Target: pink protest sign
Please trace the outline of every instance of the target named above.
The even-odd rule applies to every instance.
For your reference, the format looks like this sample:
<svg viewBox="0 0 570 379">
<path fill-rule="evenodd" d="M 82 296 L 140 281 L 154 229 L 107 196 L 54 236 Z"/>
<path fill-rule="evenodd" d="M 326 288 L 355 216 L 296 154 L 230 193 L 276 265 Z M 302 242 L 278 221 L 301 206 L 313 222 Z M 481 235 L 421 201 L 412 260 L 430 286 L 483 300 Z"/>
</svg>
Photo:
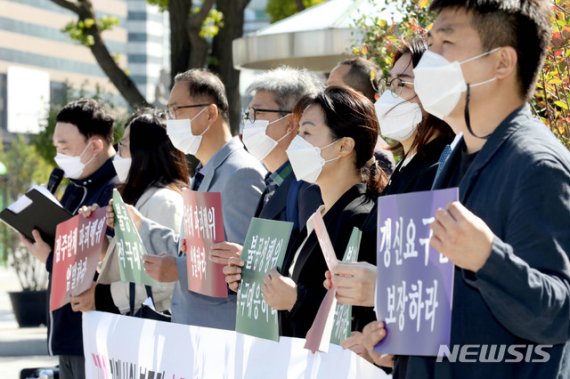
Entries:
<svg viewBox="0 0 570 379">
<path fill-rule="evenodd" d="M 50 311 L 56 310 L 69 302 L 70 297 L 81 294 L 92 286 L 100 254 L 105 237 L 106 225 L 105 214 L 107 209 L 99 208 L 88 218 L 78 215 L 62 223 L 57 226 L 53 256 L 52 283 L 50 297 Z"/>
<path fill-rule="evenodd" d="M 185 190 L 183 194 L 184 198 L 184 220 L 185 242 L 183 249 L 187 256 L 188 278 L 188 286 L 189 290 L 208 296 L 224 298 L 228 296 L 226 283 L 222 265 L 210 261 L 209 256 L 211 247 L 214 243 L 223 242 L 225 239 L 223 223 L 220 193 L 213 193 Z"/>
<path fill-rule="evenodd" d="M 323 219 L 321 212 L 321 206 L 308 220 L 309 225 L 311 225 L 314 230 L 325 259 L 327 266 L 328 270 L 332 272 L 333 269 L 338 265 L 338 261 L 332 244 Z"/>
</svg>

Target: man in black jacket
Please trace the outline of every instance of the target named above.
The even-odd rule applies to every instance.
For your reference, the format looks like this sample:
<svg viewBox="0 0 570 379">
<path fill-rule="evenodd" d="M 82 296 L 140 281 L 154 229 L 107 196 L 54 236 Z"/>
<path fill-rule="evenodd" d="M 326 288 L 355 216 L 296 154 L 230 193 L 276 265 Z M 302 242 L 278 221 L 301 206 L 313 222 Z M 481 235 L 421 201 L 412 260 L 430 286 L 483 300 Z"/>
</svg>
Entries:
<svg viewBox="0 0 570 379">
<path fill-rule="evenodd" d="M 526 103 L 532 96 L 550 39 L 550 2 L 541 0 L 512 1 L 494 0 L 433 0 L 431 8 L 438 15 L 430 31 L 430 49 L 415 68 L 414 88 L 425 110 L 447 122 L 455 132 L 464 134 L 434 182 L 434 189 L 458 187 L 460 200 L 436 211 L 431 246 L 455 264 L 450 346 L 440 346 L 438 357 L 396 356 L 393 378 L 568 378 L 570 374 L 570 153 L 547 128 L 532 116 Z M 389 332 L 378 322 L 367 333 L 366 348 L 373 358 L 382 359 L 371 348 Z"/>
<path fill-rule="evenodd" d="M 83 205 L 97 204 L 101 207 L 106 206 L 112 194 L 112 190 L 116 181 L 116 175 L 112 162 L 115 151 L 112 145 L 113 139 L 113 119 L 96 100 L 86 99 L 73 102 L 65 106 L 57 116 L 53 139 L 53 143 L 57 151 L 55 161 L 64 171 L 64 175 L 70 180 L 61 200 L 63 207 L 75 215 Z M 81 379 L 85 377 L 82 331 L 82 313 L 73 311 L 71 303 L 61 308 L 49 313 L 48 338 L 48 348 L 51 355 L 59 355 L 60 379 Z M 50 277 L 50 288 L 53 259 L 53 247 L 44 242 L 37 231 L 33 231 L 35 241 L 31 242 L 22 238 L 23 242 L 32 254 L 46 264 L 46 268 Z"/>
<path fill-rule="evenodd" d="M 440 357 L 396 357 L 394 378 L 562 378 L 570 375 L 570 154 L 548 129 L 532 116 L 526 103 L 532 95 L 550 38 L 550 2 L 537 0 L 515 1 L 489 0 L 434 0 L 430 8 L 438 15 L 430 32 L 430 54 L 426 53 L 415 69 L 414 87 L 426 111 L 444 119 L 456 133 L 463 133 L 464 137 L 451 154 L 434 184 L 434 188 L 459 187 L 460 200 L 436 211 L 431 246 L 455 263 L 455 271 L 450 346 L 440 348 Z"/>
</svg>

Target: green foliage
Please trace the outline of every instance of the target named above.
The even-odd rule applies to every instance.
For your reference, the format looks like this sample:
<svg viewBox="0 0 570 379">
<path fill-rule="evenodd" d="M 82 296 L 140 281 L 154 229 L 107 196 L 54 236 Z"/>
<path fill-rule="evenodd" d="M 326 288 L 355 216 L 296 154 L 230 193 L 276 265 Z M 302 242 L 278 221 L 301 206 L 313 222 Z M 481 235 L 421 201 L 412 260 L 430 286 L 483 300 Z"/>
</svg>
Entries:
<svg viewBox="0 0 570 379">
<path fill-rule="evenodd" d="M 570 0 L 554 0 L 554 12 L 552 22 L 553 35 L 544 66 L 539 76 L 536 90 L 531 105 L 534 111 L 541 119 L 566 146 L 570 149 Z M 384 20 L 368 15 L 364 15 L 355 22 L 355 26 L 362 33 L 362 39 L 357 42 L 353 48 L 353 54 L 369 59 L 377 63 L 382 69 L 385 76 L 391 66 L 393 53 L 398 49 L 400 40 L 426 32 L 431 26 L 433 19 L 427 8 L 429 0 L 386 0 L 388 6 L 397 8 L 403 17 L 401 21 Z M 377 9 L 381 11 L 384 7 L 376 5 Z M 374 0 L 369 0 L 374 5 Z"/>
<path fill-rule="evenodd" d="M 387 6 L 394 10 L 395 14 L 400 14 L 402 18 L 399 22 L 394 22 L 395 15 L 392 20 L 385 20 L 376 15 L 363 15 L 355 21 L 355 26 L 362 34 L 362 38 L 353 49 L 353 54 L 374 61 L 382 70 L 385 77 L 392 64 L 392 56 L 398 48 L 401 40 L 420 34 L 424 33 L 428 30 L 424 26 L 429 26 L 433 21 L 433 17 L 428 10 L 429 0 L 387 0 L 385 5 L 375 5 L 379 12 L 384 12 Z M 372 0 L 368 0 L 373 4 L 376 3 Z"/>
<path fill-rule="evenodd" d="M 214 8 L 212 8 L 209 12 L 207 16 L 202 23 L 202 27 L 199 34 L 201 38 L 208 39 L 214 38 L 219 32 L 220 28 L 222 28 L 224 24 L 223 21 L 224 14 Z M 169 4 L 169 0 L 146 0 L 148 4 L 158 6 L 160 11 L 167 11 Z M 200 6 L 194 6 L 191 12 L 195 14 L 200 12 L 201 8 Z"/>
<path fill-rule="evenodd" d="M 52 168 L 48 163 L 44 161 L 33 146 L 21 135 L 17 135 L 6 148 L 0 143 L 0 161 L 6 165 L 8 173 L 0 182 L 2 186 L 2 197 L 6 196 L 7 204 L 16 199 L 34 184 L 45 183 Z M 45 267 L 21 248 L 17 234 L 8 228 L 5 224 L 0 223 L 0 239 L 2 243 L 2 262 L 8 262 L 16 271 L 22 289 L 33 290 L 45 289 L 47 284 Z"/>
<path fill-rule="evenodd" d="M 92 35 L 92 30 L 96 25 L 100 33 L 111 29 L 121 23 L 118 18 L 110 16 L 104 16 L 95 20 L 91 18 L 83 20 L 69 21 L 62 30 L 65 34 L 68 34 L 71 39 L 85 46 L 90 47 L 94 45 L 94 39 Z"/>
<path fill-rule="evenodd" d="M 550 47 L 541 73 L 538 79 L 537 88 L 532 102 L 533 108 L 542 120 L 565 145 L 570 149 L 570 0 L 555 0 L 554 12 L 552 22 L 553 33 Z"/>
<path fill-rule="evenodd" d="M 297 6 L 295 0 L 268 0 L 266 10 L 269 16 L 271 24 L 272 23 L 288 17 L 294 14 L 300 12 Z M 322 3 L 327 0 L 303 0 L 303 5 L 307 8 L 311 7 L 318 4 Z"/>
<path fill-rule="evenodd" d="M 220 29 L 224 26 L 224 17 L 223 13 L 215 9 L 211 9 L 202 24 L 202 27 L 199 34 L 201 38 L 208 39 L 214 38 L 218 34 Z M 199 7 L 195 7 L 193 12 L 197 13 L 201 10 Z"/>
<path fill-rule="evenodd" d="M 148 4 L 158 6 L 161 11 L 163 11 L 168 10 L 169 0 L 147 0 L 147 2 Z"/>
</svg>

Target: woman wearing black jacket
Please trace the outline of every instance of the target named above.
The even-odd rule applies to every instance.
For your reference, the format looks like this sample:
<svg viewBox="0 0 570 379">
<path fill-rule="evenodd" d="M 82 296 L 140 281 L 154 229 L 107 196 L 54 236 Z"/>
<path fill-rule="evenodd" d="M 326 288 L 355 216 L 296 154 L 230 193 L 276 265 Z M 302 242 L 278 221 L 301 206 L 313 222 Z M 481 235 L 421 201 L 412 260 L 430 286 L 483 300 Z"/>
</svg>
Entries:
<svg viewBox="0 0 570 379">
<path fill-rule="evenodd" d="M 378 133 L 378 125 L 373 105 L 367 98 L 348 88 L 330 87 L 317 96 L 302 99 L 295 108 L 294 114 L 299 122 L 299 134 L 292 143 L 287 152 L 297 178 L 320 185 L 324 205 L 320 209 L 337 258 L 341 260 L 353 227 L 360 227 L 372 209 L 377 195 L 387 182 L 387 177 L 378 167 L 373 155 Z M 326 263 L 315 233 L 305 227 L 298 239 L 290 244 L 283 266 L 283 276 L 274 269 L 267 276 L 262 289 L 266 302 L 276 309 L 282 311 L 280 319 L 281 335 L 304 338 L 314 319 L 326 292 L 322 285 L 322 278 L 327 268 Z M 361 260 L 374 263 L 376 255 L 374 251 L 359 255 Z"/>
<path fill-rule="evenodd" d="M 413 69 L 419 62 L 423 54 L 428 48 L 427 42 L 422 37 L 402 45 L 394 57 L 394 64 L 386 81 L 385 90 L 375 105 L 382 135 L 398 142 L 391 149 L 401 151 L 403 157 L 395 169 L 381 196 L 430 190 L 438 168 L 440 157 L 446 145 L 450 144 L 454 136 L 452 131 L 446 123 L 424 111 L 413 87 Z M 342 264 L 338 266 L 332 278 L 333 285 L 337 286 L 337 299 L 340 303 L 372 307 L 374 303 L 374 288 L 376 281 L 376 267 L 366 264 L 359 263 L 355 264 Z M 377 207 L 376 205 L 363 225 L 363 241 L 361 245 L 361 255 L 376 254 L 377 218 Z M 357 332 L 342 345 L 370 359 L 364 350 L 362 335 Z M 364 334 L 385 333 L 380 323 L 375 323 L 366 327 Z M 385 359 L 381 361 L 377 355 L 377 363 L 383 364 L 390 361 Z M 330 276 L 328 272 L 324 285 L 328 285 Z"/>
</svg>

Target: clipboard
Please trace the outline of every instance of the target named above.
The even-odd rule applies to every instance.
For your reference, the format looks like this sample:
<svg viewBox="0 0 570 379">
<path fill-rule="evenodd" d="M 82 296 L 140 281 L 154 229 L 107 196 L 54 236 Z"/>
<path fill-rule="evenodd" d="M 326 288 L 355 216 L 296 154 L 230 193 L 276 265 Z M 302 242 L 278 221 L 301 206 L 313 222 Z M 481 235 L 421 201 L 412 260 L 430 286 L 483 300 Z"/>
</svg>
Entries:
<svg viewBox="0 0 570 379">
<path fill-rule="evenodd" d="M 43 240 L 53 247 L 55 239 L 56 229 L 58 224 L 71 218 L 72 214 L 61 206 L 53 196 L 45 188 L 34 187 L 12 204 L 0 212 L 0 220 L 4 222 L 9 226 L 26 237 L 30 241 L 34 240 L 32 233 L 32 229 L 38 229 Z"/>
</svg>

